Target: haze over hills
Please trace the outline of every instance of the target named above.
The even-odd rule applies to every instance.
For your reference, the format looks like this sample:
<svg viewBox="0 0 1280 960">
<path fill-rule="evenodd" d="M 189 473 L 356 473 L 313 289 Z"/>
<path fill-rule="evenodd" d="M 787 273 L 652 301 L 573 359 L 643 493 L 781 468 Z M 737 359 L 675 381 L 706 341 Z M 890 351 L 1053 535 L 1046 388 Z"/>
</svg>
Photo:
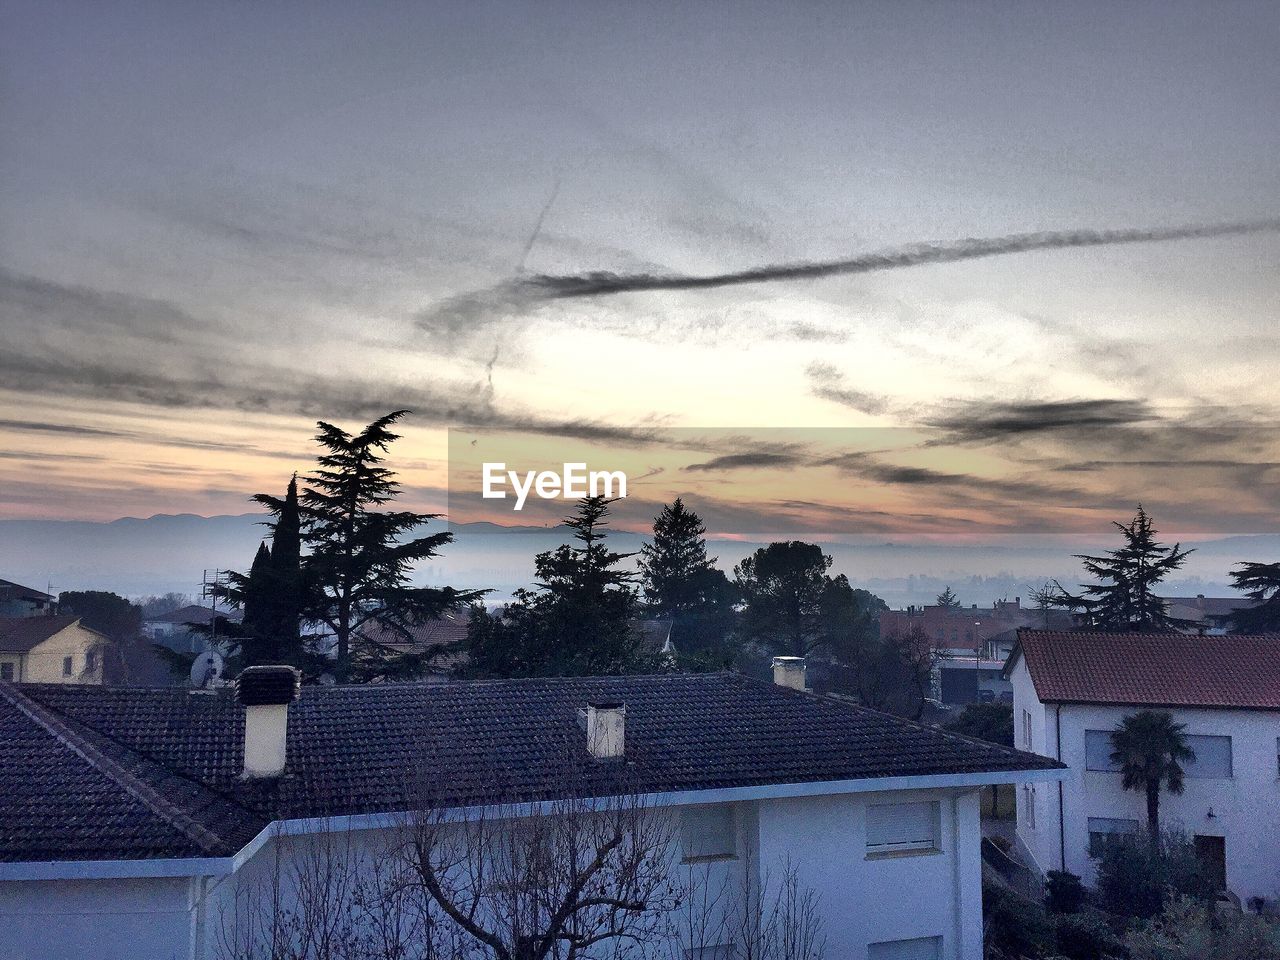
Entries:
<svg viewBox="0 0 1280 960">
<path fill-rule="evenodd" d="M 75 589 L 103 589 L 135 597 L 172 591 L 196 594 L 204 569 L 246 569 L 265 530 L 260 514 L 205 517 L 183 513 L 108 522 L 0 519 L 0 577 L 56 592 Z M 835 572 L 844 572 L 855 585 L 872 590 L 894 607 L 930 602 L 948 584 L 965 604 L 988 604 L 995 598 L 1027 597 L 1029 589 L 1055 577 L 1067 585 L 1077 582 L 1081 570 L 1071 554 L 1113 545 L 1102 539 L 1098 543 L 944 544 L 885 542 L 827 542 Z M 533 556 L 568 540 L 570 531 L 564 527 L 506 527 L 489 523 L 455 525 L 455 539 L 442 556 L 419 570 L 420 582 L 494 588 L 490 600 L 501 600 L 533 580 Z M 1169 595 L 1233 595 L 1226 572 L 1240 560 L 1280 561 L 1280 535 L 1226 536 L 1199 542 L 1180 576 L 1165 583 Z M 726 571 L 762 542 L 712 538 L 710 548 Z M 638 550 L 645 539 L 637 533 L 612 531 L 611 546 L 624 553 Z"/>
</svg>

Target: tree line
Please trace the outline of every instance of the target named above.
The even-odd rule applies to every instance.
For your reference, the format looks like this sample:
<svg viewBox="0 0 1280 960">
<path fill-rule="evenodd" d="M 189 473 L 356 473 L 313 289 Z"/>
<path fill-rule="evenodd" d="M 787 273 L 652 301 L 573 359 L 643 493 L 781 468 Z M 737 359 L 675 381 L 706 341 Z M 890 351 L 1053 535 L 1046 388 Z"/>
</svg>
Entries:
<svg viewBox="0 0 1280 960">
<path fill-rule="evenodd" d="M 661 508 L 638 555 L 611 550 L 608 539 L 610 499 L 585 497 L 565 521 L 572 541 L 535 557 L 535 583 L 495 610 L 484 606 L 485 590 L 417 586 L 410 579 L 415 566 L 438 555 L 453 539 L 452 532 L 423 533 L 439 515 L 397 509 L 400 485 L 385 461 L 406 411 L 399 409 L 353 433 L 321 420 L 314 438 L 320 449 L 311 473 L 290 478 L 282 494 L 261 493 L 250 498 L 270 512 L 269 532 L 246 572 L 233 572 L 217 590 L 219 598 L 240 609 L 240 619 L 222 618 L 212 627 L 234 670 L 253 664 L 286 663 L 300 667 L 307 677 L 353 682 L 421 677 L 443 650 L 413 643 L 415 625 L 469 607 L 466 674 L 479 677 L 585 675 L 673 669 L 766 671 L 771 655 L 807 656 L 823 687 L 880 708 L 918 716 L 928 691 L 934 653 L 922 629 L 882 637 L 879 624 L 885 601 L 830 570 L 833 558 L 818 544 L 795 540 L 770 543 L 745 556 L 728 575 L 709 554 L 704 522 L 679 498 Z M 1132 521 L 1114 524 L 1123 540 L 1117 549 L 1077 557 L 1093 580 L 1070 590 L 1053 580 L 1032 593 L 1038 607 L 1069 609 L 1078 629 L 1172 631 L 1190 626 L 1170 614 L 1157 585 L 1184 564 L 1192 549 L 1160 543 L 1152 519 L 1140 504 Z M 1224 618 L 1234 632 L 1280 632 L 1280 563 L 1245 562 L 1230 575 L 1251 603 Z M 99 619 L 115 637 L 136 629 L 141 611 L 112 594 L 64 593 L 63 612 L 83 612 L 90 627 Z M 645 643 L 643 620 L 670 622 L 675 659 Z M 948 586 L 938 605 L 957 608 L 959 600 Z M 179 670 L 184 658 L 165 653 Z"/>
</svg>

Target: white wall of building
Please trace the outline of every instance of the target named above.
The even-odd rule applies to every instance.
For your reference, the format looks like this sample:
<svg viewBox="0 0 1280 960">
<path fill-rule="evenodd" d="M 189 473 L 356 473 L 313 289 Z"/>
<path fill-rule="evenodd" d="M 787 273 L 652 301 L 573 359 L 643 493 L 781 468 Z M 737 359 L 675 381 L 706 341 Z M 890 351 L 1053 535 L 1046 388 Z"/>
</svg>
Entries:
<svg viewBox="0 0 1280 960">
<path fill-rule="evenodd" d="M 90 956 L 98 960 L 187 960 L 190 950 L 193 882 L 185 878 L 121 880 L 57 880 L 0 882 L 0 954 L 8 960 L 66 960 Z"/>
<path fill-rule="evenodd" d="M 866 960 L 869 943 L 938 937 L 938 960 L 980 960 L 982 930 L 979 802 L 977 788 L 768 799 L 733 803 L 737 839 L 733 858 L 676 867 L 685 883 L 692 875 L 708 886 L 737 892 L 767 874 L 777 883 L 788 863 L 794 865 L 801 885 L 819 896 L 830 958 Z M 312 836 L 268 841 L 234 873 L 201 886 L 203 880 L 175 878 L 81 881 L 0 881 L 0 914 L 6 931 L 4 956 L 22 960 L 47 960 L 84 955 L 113 960 L 137 957 L 212 960 L 218 956 L 221 935 L 239 896 L 264 891 L 277 871 L 276 843 L 291 856 L 304 858 L 325 841 Z M 870 805 L 921 801 L 938 804 L 937 849 L 868 854 L 866 820 Z M 337 847 L 365 855 L 375 854 L 394 838 L 388 830 L 371 830 L 342 835 Z"/>
<path fill-rule="evenodd" d="M 1225 837 L 1228 888 L 1244 902 L 1253 896 L 1280 899 L 1280 712 L 1173 708 L 1168 710 L 1190 735 L 1231 736 L 1232 776 L 1228 778 L 1187 777 L 1182 795 L 1161 792 L 1161 825 L 1179 828 L 1189 835 Z M 1102 705 L 1044 705 L 1036 697 L 1023 660 L 1013 670 L 1016 743 L 1022 749 L 1021 718 L 1024 708 L 1032 712 L 1033 752 L 1057 757 L 1056 720 L 1061 715 L 1061 759 L 1071 769 L 1062 784 L 1064 818 L 1060 840 L 1055 784 L 1038 785 L 1036 827 L 1028 826 L 1025 788 L 1019 788 L 1018 835 L 1043 870 L 1061 868 L 1060 843 L 1065 849 L 1065 868 L 1093 883 L 1096 868 L 1089 856 L 1088 818 L 1136 820 L 1146 827 L 1145 797 L 1141 792 L 1122 790 L 1120 773 L 1086 770 L 1085 731 L 1114 729 L 1123 717 L 1143 708 Z"/>
</svg>

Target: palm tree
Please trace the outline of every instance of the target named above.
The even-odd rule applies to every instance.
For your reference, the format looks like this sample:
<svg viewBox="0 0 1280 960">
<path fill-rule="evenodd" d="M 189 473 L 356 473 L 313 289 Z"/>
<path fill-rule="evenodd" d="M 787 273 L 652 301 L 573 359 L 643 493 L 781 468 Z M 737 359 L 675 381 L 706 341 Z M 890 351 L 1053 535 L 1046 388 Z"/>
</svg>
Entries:
<svg viewBox="0 0 1280 960">
<path fill-rule="evenodd" d="M 1160 845 L 1159 802 L 1162 785 L 1175 795 L 1181 794 L 1184 786 L 1184 770 L 1181 763 L 1195 761 L 1195 753 L 1187 744 L 1184 734 L 1185 724 L 1175 723 L 1170 712 L 1145 710 L 1122 718 L 1120 724 L 1111 734 L 1112 751 L 1110 757 L 1113 763 L 1119 764 L 1124 790 L 1145 790 L 1149 838 L 1153 847 Z"/>
</svg>

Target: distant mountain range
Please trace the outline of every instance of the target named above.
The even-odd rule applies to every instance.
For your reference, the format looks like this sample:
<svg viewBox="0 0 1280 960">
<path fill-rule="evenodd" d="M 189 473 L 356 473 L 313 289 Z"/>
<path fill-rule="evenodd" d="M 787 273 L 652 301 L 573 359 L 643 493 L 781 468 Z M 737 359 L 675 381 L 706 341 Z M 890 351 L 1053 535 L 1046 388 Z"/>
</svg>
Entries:
<svg viewBox="0 0 1280 960">
<path fill-rule="evenodd" d="M 259 514 L 206 517 L 186 514 L 121 519 L 110 522 L 31 520 L 0 520 L 0 576 L 41 590 L 104 589 L 135 597 L 170 592 L 197 594 L 204 569 L 247 569 L 259 540 L 267 534 Z M 1070 554 L 1107 545 L 1065 547 L 1059 544 L 986 545 L 886 543 L 826 544 L 834 560 L 833 569 L 884 598 L 892 606 L 928 603 L 949 584 L 965 604 L 989 604 L 993 599 L 1026 597 L 1029 589 L 1055 577 L 1068 585 L 1076 582 L 1081 570 Z M 567 541 L 571 532 L 566 527 L 506 527 L 488 522 L 454 526 L 455 539 L 442 556 L 418 571 L 421 582 L 494 588 L 493 599 L 501 599 L 532 580 L 534 555 Z M 1165 584 L 1168 595 L 1231 595 L 1226 572 L 1239 560 L 1280 561 L 1280 535 L 1230 536 L 1201 542 L 1179 578 Z M 739 540 L 712 540 L 711 550 L 726 570 L 761 544 Z M 635 533 L 616 531 L 609 536 L 615 550 L 636 552 L 645 539 Z"/>
</svg>

